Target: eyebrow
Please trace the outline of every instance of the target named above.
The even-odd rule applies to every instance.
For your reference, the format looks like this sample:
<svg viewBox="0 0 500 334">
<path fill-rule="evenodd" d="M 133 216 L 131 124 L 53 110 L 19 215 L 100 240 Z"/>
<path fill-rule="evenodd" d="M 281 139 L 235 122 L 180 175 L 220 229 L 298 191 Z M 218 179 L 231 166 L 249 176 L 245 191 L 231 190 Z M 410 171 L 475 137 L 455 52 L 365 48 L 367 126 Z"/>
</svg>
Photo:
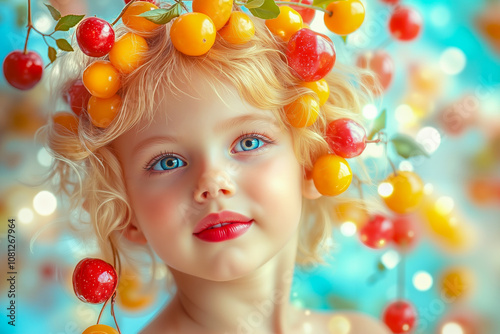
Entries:
<svg viewBox="0 0 500 334">
<path fill-rule="evenodd" d="M 276 120 L 272 117 L 261 115 L 248 114 L 229 119 L 217 125 L 214 129 L 214 133 L 223 132 L 226 130 L 236 126 L 242 123 L 246 123 L 250 122 L 261 121 L 268 122 L 274 125 L 278 124 Z M 132 155 L 136 155 L 140 151 L 149 146 L 155 144 L 176 143 L 179 141 L 175 137 L 167 135 L 157 136 L 151 137 L 139 143 L 133 150 Z"/>
</svg>

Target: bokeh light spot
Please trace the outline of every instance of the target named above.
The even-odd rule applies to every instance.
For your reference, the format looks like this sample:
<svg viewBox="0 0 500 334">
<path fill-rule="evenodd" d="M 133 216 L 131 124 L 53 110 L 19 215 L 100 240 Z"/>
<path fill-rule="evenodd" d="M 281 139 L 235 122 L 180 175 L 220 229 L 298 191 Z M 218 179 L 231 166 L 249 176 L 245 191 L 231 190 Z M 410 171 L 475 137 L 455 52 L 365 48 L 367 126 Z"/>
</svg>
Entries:
<svg viewBox="0 0 500 334">
<path fill-rule="evenodd" d="M 449 75 L 454 75 L 458 74 L 463 71 L 466 65 L 466 57 L 463 51 L 455 47 L 449 47 L 441 54 L 439 62 L 441 70 L 445 73 Z"/>
<path fill-rule="evenodd" d="M 18 215 L 18 219 L 21 223 L 28 224 L 32 222 L 34 217 L 34 215 L 33 211 L 29 208 L 23 208 L 19 210 Z"/>
<path fill-rule="evenodd" d="M 33 202 L 33 207 L 37 213 L 43 216 L 47 216 L 51 214 L 56 210 L 57 206 L 57 200 L 55 196 L 51 192 L 47 191 L 41 191 L 34 197 Z"/>
<path fill-rule="evenodd" d="M 343 223 L 342 223 L 340 227 L 341 234 L 347 237 L 350 237 L 356 234 L 357 230 L 357 229 L 356 225 L 352 222 L 351 221 L 347 221 Z"/>
<path fill-rule="evenodd" d="M 413 276 L 413 277 L 412 281 L 415 288 L 420 291 L 426 291 L 430 289 L 432 287 L 433 283 L 433 279 L 432 277 L 428 272 L 424 271 L 417 271 Z"/>
</svg>

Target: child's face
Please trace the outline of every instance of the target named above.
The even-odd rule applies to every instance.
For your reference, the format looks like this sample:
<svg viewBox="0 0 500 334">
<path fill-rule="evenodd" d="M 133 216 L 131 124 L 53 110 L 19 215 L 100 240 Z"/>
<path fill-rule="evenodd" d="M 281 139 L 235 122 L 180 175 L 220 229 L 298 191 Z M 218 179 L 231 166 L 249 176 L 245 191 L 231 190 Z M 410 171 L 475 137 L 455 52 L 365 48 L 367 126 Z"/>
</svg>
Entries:
<svg viewBox="0 0 500 334">
<path fill-rule="evenodd" d="M 240 277 L 255 270 L 278 253 L 296 234 L 301 214 L 302 196 L 302 170 L 294 154 L 291 135 L 278 127 L 271 112 L 258 109 L 241 100 L 236 90 L 232 88 L 221 93 L 224 102 L 202 82 L 194 82 L 188 87 L 183 87 L 191 96 L 181 94 L 177 96 L 165 95 L 163 100 L 158 102 L 158 110 L 151 126 L 146 127 L 146 122 L 140 124 L 116 140 L 113 144 L 117 151 L 123 170 L 128 194 L 133 214 L 133 221 L 138 230 L 131 227 L 128 235 L 131 240 L 140 241 L 144 237 L 165 264 L 177 271 L 208 279 L 220 281 Z M 233 239 L 217 242 L 203 241 L 193 234 L 196 225 L 209 214 L 225 210 L 233 211 L 254 220 L 245 233 Z"/>
</svg>

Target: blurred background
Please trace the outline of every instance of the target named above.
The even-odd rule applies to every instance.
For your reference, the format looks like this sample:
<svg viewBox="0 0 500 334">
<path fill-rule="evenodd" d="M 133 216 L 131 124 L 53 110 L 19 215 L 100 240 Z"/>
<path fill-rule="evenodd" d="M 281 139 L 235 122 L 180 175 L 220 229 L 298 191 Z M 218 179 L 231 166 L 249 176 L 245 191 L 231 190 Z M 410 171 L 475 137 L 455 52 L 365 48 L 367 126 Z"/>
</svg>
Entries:
<svg viewBox="0 0 500 334">
<path fill-rule="evenodd" d="M 424 200 L 415 212 L 403 216 L 386 214 L 406 232 L 406 245 L 390 241 L 379 249 L 369 248 L 360 241 L 359 232 L 369 218 L 356 207 L 345 204 L 338 207 L 339 223 L 333 236 L 334 251 L 327 265 L 297 270 L 291 296 L 292 302 L 305 308 L 323 310 L 358 310 L 380 318 L 389 304 L 402 297 L 413 306 L 418 314 L 413 333 L 463 334 L 500 333 L 500 1 L 441 0 L 437 1 L 402 0 L 399 5 L 411 7 L 423 18 L 421 32 L 413 39 L 404 42 L 391 35 L 388 23 L 395 9 L 394 1 L 364 0 L 367 15 L 361 28 L 345 40 L 328 32 L 324 26 L 322 13 L 317 12 L 310 28 L 329 35 L 336 45 L 338 62 L 362 66 L 366 63 L 385 80 L 385 89 L 373 104 L 365 106 L 363 115 L 369 125 L 385 108 L 387 115 L 386 137 L 404 134 L 415 140 L 429 155 L 402 159 L 389 144 L 387 153 L 382 145 L 369 144 L 363 156 L 375 186 L 362 186 L 366 194 L 381 202 L 378 192 L 383 192 L 383 187 L 377 187 L 391 172 L 386 153 L 399 170 L 414 171 L 424 182 Z M 76 214 L 69 211 L 66 199 L 55 196 L 49 186 L 38 186 L 52 159 L 34 137 L 35 132 L 53 111 L 47 108 L 47 84 L 44 80 L 32 90 L 21 92 L 9 86 L 2 75 L 0 79 L 0 274 L 0 333 L 80 333 L 96 321 L 101 306 L 81 303 L 74 295 L 71 284 L 72 270 L 79 260 L 96 252 L 95 245 L 87 234 L 67 229 L 68 223 L 76 221 Z M 145 278 L 128 276 L 122 280 L 121 297 L 117 303 L 117 319 L 123 334 L 137 333 L 169 299 L 163 290 L 144 291 Z M 23 49 L 26 36 L 27 0 L 2 0 L 0 4 L 0 60 L 13 50 Z M 112 22 L 125 4 L 122 0 L 92 0 L 84 1 L 52 0 L 52 4 L 64 15 L 70 13 L 97 16 Z M 8 326 L 9 291 L 7 253 L 8 218 L 16 218 L 16 327 Z M 40 32 L 52 32 L 54 22 L 43 2 L 34 0 L 32 4 L 33 24 Z M 28 48 L 37 51 L 48 65 L 47 47 L 41 35 L 31 33 Z M 114 325 L 107 310 L 101 322 Z M 160 271 L 154 279 L 163 280 L 166 273 Z M 67 38 L 74 33 L 72 29 L 60 35 Z M 352 186 L 351 194 L 357 194 L 357 188 Z"/>
</svg>

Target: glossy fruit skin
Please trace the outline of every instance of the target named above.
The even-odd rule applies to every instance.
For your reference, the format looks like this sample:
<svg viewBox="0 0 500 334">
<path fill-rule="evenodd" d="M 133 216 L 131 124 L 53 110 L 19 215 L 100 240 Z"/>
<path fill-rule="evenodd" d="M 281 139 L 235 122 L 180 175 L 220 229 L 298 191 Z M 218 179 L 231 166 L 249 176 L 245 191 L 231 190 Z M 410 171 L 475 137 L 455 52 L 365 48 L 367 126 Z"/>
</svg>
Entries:
<svg viewBox="0 0 500 334">
<path fill-rule="evenodd" d="M 152 3 L 144 1 L 137 1 L 130 5 L 126 10 L 122 17 L 122 23 L 130 29 L 135 30 L 139 32 L 150 32 L 161 26 L 150 21 L 143 17 L 137 16 L 143 13 L 148 11 L 158 9 L 158 6 Z"/>
<path fill-rule="evenodd" d="M 289 122 L 293 127 L 298 128 L 306 127 L 314 124 L 319 114 L 319 104 L 315 98 L 309 95 L 303 95 L 290 104 L 284 107 L 287 118 Z"/>
<path fill-rule="evenodd" d="M 78 132 L 79 119 L 74 114 L 67 112 L 60 112 L 55 114 L 52 118 L 55 126 L 56 126 L 56 131 L 68 131 L 74 134 L 77 134 Z"/>
<path fill-rule="evenodd" d="M 118 331 L 111 327 L 106 325 L 101 324 L 97 324 L 89 327 L 87 329 L 86 328 L 82 334 L 118 334 Z"/>
<path fill-rule="evenodd" d="M 214 44 L 216 35 L 216 28 L 210 17 L 202 13 L 187 13 L 177 17 L 171 27 L 170 34 L 171 39 L 174 46 L 178 51 L 186 55 L 193 56 L 199 56 L 208 52 Z"/>
<path fill-rule="evenodd" d="M 341 224 L 347 222 L 351 222 L 356 225 L 358 229 L 363 227 L 369 220 L 370 218 L 365 208 L 360 205 L 356 203 L 350 202 L 343 202 L 336 205 L 334 209 L 334 215 L 338 223 Z"/>
<path fill-rule="evenodd" d="M 121 105 L 121 99 L 119 95 L 115 95 L 110 98 L 103 99 L 92 96 L 89 100 L 87 111 L 92 122 L 96 126 L 101 128 L 105 128 L 109 126 L 116 116 L 120 109 Z"/>
<path fill-rule="evenodd" d="M 379 0 L 383 3 L 385 3 L 391 5 L 395 5 L 399 3 L 401 1 L 399 0 Z"/>
<path fill-rule="evenodd" d="M 268 28 L 274 35 L 278 36 L 285 42 L 289 41 L 292 35 L 298 31 L 303 28 L 303 23 L 302 18 L 297 11 L 288 6 L 280 6 L 280 13 L 277 18 L 265 20 L 265 23 Z"/>
<path fill-rule="evenodd" d="M 216 30 L 220 30 L 224 26 L 231 16 L 233 4 L 233 0 L 193 0 L 192 4 L 193 12 L 203 13 L 204 14 L 211 18 L 215 26 Z"/>
<path fill-rule="evenodd" d="M 423 21 L 422 17 L 419 12 L 412 8 L 401 6 L 397 7 L 391 16 L 389 22 L 389 30 L 391 34 L 396 40 L 405 41 L 410 41 L 417 38 L 422 28 Z"/>
<path fill-rule="evenodd" d="M 399 248 L 403 250 L 407 250 L 411 248 L 415 245 L 417 238 L 417 231 L 415 226 L 411 218 L 406 215 L 400 215 L 393 218 L 394 232 L 392 240 Z"/>
<path fill-rule="evenodd" d="M 157 1 L 156 3 L 156 0 L 141 0 L 143 1 L 151 3 L 156 5 Z M 131 1 L 133 0 L 124 0 L 125 4 L 127 4 Z"/>
<path fill-rule="evenodd" d="M 76 30 L 76 38 L 81 51 L 85 54 L 92 57 L 102 57 L 109 53 L 113 46 L 115 41 L 115 33 L 113 27 L 105 20 L 95 17 L 88 17 L 81 21 Z"/>
<path fill-rule="evenodd" d="M 382 198 L 389 209 L 395 213 L 404 214 L 414 211 L 421 203 L 423 196 L 423 183 L 419 176 L 413 172 L 407 171 L 398 171 L 396 175 L 392 174 L 384 181 L 392 185 L 393 189 L 392 193 L 388 196 Z"/>
<path fill-rule="evenodd" d="M 388 305 L 384 311 L 383 316 L 383 321 L 391 330 L 395 334 L 411 332 L 415 324 L 416 319 L 417 315 L 415 309 L 408 301 L 398 300 Z"/>
<path fill-rule="evenodd" d="M 79 117 L 87 107 L 89 99 L 91 95 L 85 87 L 82 80 L 78 79 L 73 83 L 67 91 L 63 94 L 63 98 L 65 102 L 69 104 L 74 113 Z"/>
<path fill-rule="evenodd" d="M 310 82 L 320 80 L 328 74 L 335 64 L 336 58 L 335 48 L 333 42 L 327 36 L 315 32 L 306 28 L 302 28 L 293 35 L 289 40 L 286 52 L 287 60 L 289 65 L 295 72 L 302 81 Z"/>
<path fill-rule="evenodd" d="M 392 58 L 388 53 L 383 50 L 379 50 L 375 51 L 370 51 L 363 54 L 359 56 L 356 63 L 358 67 L 372 70 L 375 74 L 378 81 L 383 91 L 387 89 L 392 81 L 394 73 L 395 66 L 394 62 Z M 375 93 L 379 93 L 376 88 L 376 84 L 372 77 L 363 77 L 363 82 Z"/>
<path fill-rule="evenodd" d="M 301 17 L 302 17 L 303 23 L 310 25 L 314 18 L 316 12 L 317 11 L 312 8 L 301 7 L 301 6 L 290 5 L 291 8 L 298 12 Z M 312 5 L 313 1 L 314 0 L 291 0 L 291 2 L 301 3 L 304 4 L 308 5 Z"/>
<path fill-rule="evenodd" d="M 361 1 L 357 0 L 347 0 L 343 1 L 335 1 L 330 3 L 326 8 L 327 11 L 332 12 L 332 16 L 327 13 L 324 14 L 324 22 L 326 27 L 335 34 L 342 35 L 347 35 L 357 30 L 363 22 L 365 17 L 365 8 Z"/>
<path fill-rule="evenodd" d="M 346 118 L 342 118 L 333 121 L 328 125 L 325 138 L 331 150 L 336 154 L 344 158 L 351 158 L 359 156 L 363 152 L 366 147 L 366 131 L 360 124 L 351 119 Z"/>
<path fill-rule="evenodd" d="M 122 73 L 126 74 L 130 73 L 144 63 L 145 59 L 145 53 L 148 51 L 149 47 L 146 40 L 142 37 L 136 34 L 131 33 L 127 33 L 118 39 L 109 54 L 109 59 L 113 66 Z"/>
<path fill-rule="evenodd" d="M 100 60 L 92 63 L 84 70 L 82 78 L 85 86 L 91 95 L 104 99 L 112 97 L 120 89 L 121 85 L 120 74 L 109 61 Z"/>
<path fill-rule="evenodd" d="M 312 177 L 314 184 L 319 193 L 326 196 L 336 196 L 347 190 L 352 180 L 352 171 L 347 161 L 343 158 L 335 155 L 327 154 L 317 159 L 313 166 Z"/>
<path fill-rule="evenodd" d="M 92 258 L 85 258 L 78 263 L 73 272 L 73 286 L 75 294 L 81 301 L 94 304 L 98 304 L 102 303 L 111 297 L 115 290 L 117 285 L 117 275 L 115 270 L 112 265 L 100 259 Z"/>
<path fill-rule="evenodd" d="M 248 42 L 254 37 L 255 33 L 255 27 L 253 22 L 246 13 L 238 12 L 233 12 L 230 17 L 225 26 L 218 31 L 218 34 L 225 40 L 230 43 L 235 44 L 243 44 Z"/>
<path fill-rule="evenodd" d="M 320 80 L 311 82 L 302 82 L 300 85 L 304 87 L 308 88 L 312 90 L 318 95 L 319 101 L 319 106 L 323 106 L 327 101 L 329 97 L 330 92 L 328 83 L 323 79 Z"/>
<path fill-rule="evenodd" d="M 361 242 L 368 247 L 375 249 L 379 249 L 385 247 L 392 240 L 394 233 L 393 223 L 390 219 L 383 215 L 378 214 L 375 215 L 360 229 L 359 234 Z"/>
<path fill-rule="evenodd" d="M 8 83 L 13 87 L 22 90 L 27 90 L 32 88 L 41 80 L 43 72 L 43 61 L 39 54 L 33 51 L 30 51 L 25 54 L 19 49 L 8 54 L 4 60 L 3 65 L 3 69 L 4 75 Z"/>
</svg>

